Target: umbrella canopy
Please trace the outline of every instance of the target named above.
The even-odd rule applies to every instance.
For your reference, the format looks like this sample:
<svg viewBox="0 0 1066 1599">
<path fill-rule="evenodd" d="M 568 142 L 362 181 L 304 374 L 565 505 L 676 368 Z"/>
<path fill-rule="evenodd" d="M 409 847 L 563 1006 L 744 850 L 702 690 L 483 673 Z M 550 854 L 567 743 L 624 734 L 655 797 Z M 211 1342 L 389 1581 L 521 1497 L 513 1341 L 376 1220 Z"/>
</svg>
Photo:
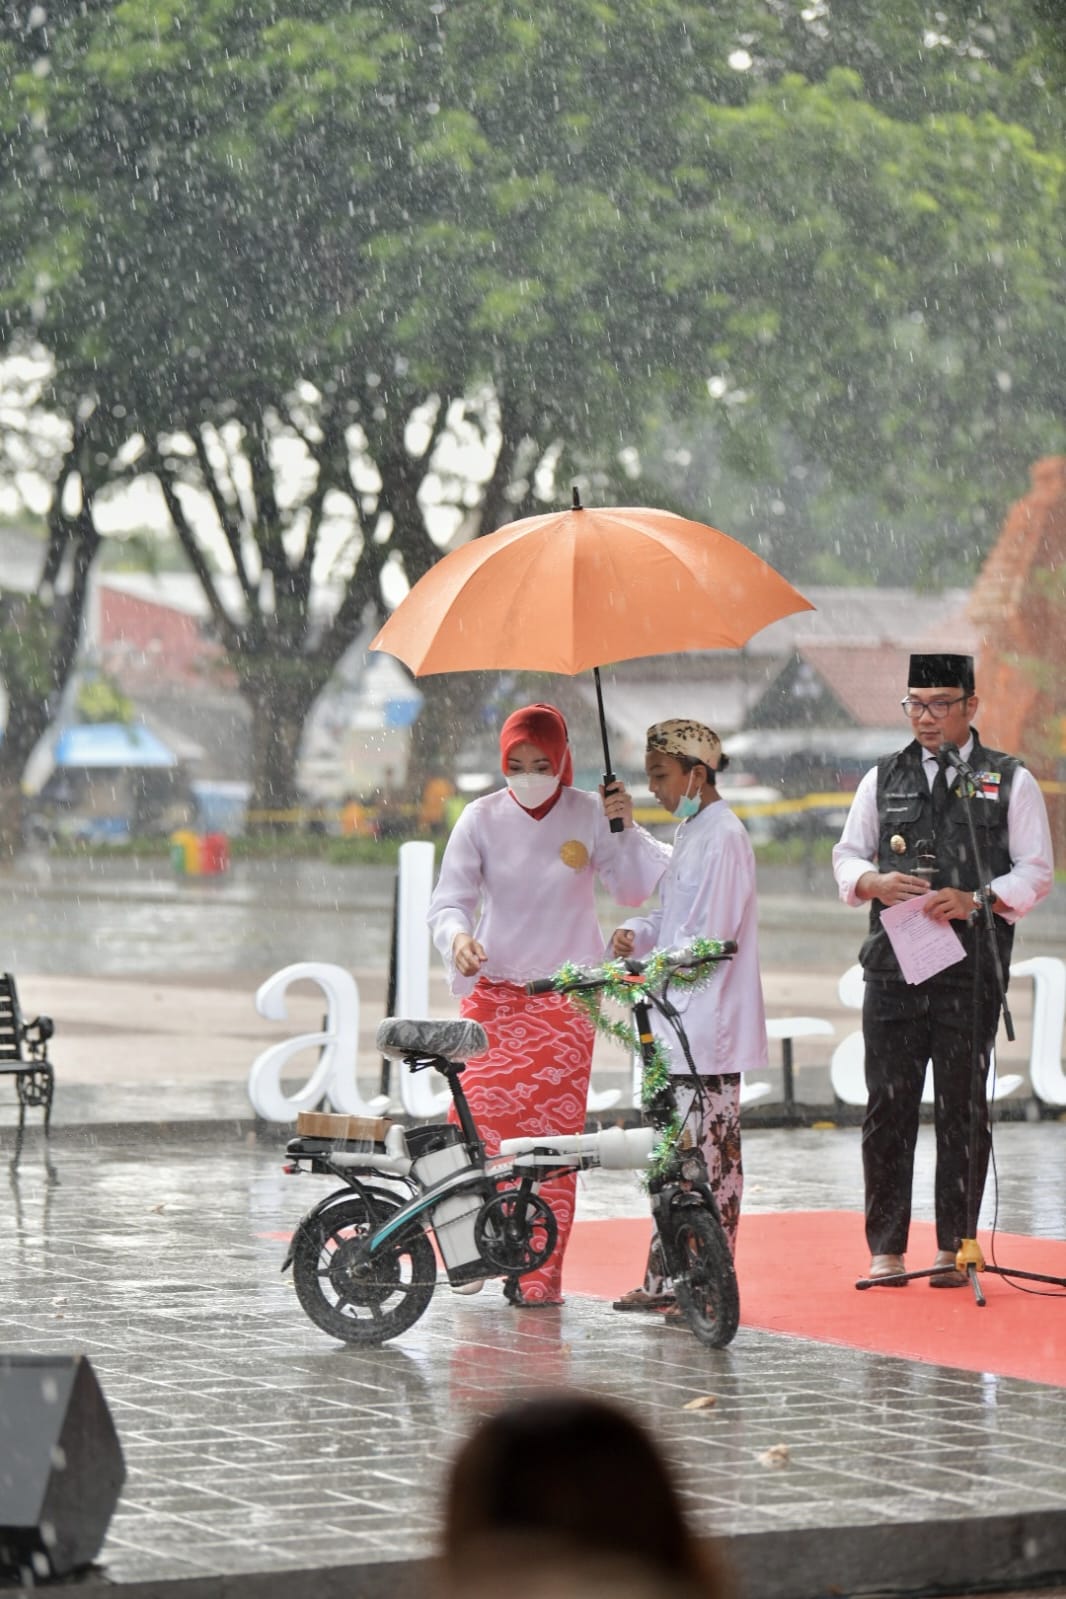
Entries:
<svg viewBox="0 0 1066 1599">
<path fill-rule="evenodd" d="M 568 511 L 522 519 L 448 553 L 418 581 L 369 646 L 400 658 L 416 675 L 475 669 L 542 670 L 570 675 L 623 659 L 682 651 L 738 648 L 770 622 L 813 606 L 760 557 L 718 530 L 662 510 L 647 508 L 575 508 Z"/>
<path fill-rule="evenodd" d="M 417 582 L 369 645 L 400 658 L 417 675 L 480 669 L 537 670 L 571 675 L 594 670 L 607 784 L 613 781 L 598 666 L 620 660 L 682 651 L 738 648 L 770 622 L 813 606 L 760 557 L 716 529 L 658 509 L 634 507 L 582 509 L 576 488 L 571 510 L 522 519 L 448 553 Z"/>
</svg>

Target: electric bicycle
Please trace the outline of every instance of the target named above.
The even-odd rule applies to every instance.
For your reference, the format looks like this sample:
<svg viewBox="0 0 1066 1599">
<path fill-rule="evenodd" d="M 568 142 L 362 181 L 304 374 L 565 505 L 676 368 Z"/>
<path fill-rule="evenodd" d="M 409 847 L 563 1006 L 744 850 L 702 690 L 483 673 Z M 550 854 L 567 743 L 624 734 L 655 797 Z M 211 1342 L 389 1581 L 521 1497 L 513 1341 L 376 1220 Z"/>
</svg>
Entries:
<svg viewBox="0 0 1066 1599">
<path fill-rule="evenodd" d="M 292 1268 L 296 1296 L 312 1322 L 337 1339 L 357 1345 L 379 1345 L 410 1328 L 428 1308 L 438 1281 L 438 1254 L 452 1290 L 472 1294 L 493 1276 L 515 1281 L 545 1264 L 557 1244 L 557 1220 L 542 1189 L 561 1175 L 597 1167 L 646 1171 L 653 1216 L 680 1309 L 696 1338 L 711 1347 L 723 1347 L 736 1335 L 740 1303 L 732 1260 L 699 1147 L 681 1126 L 669 1076 L 645 1100 L 646 1125 L 570 1135 L 545 1134 L 504 1140 L 497 1155 L 488 1156 L 460 1081 L 466 1061 L 489 1048 L 485 1030 L 475 1021 L 386 1018 L 377 1031 L 378 1050 L 414 1071 L 434 1068 L 446 1080 L 457 1122 L 384 1127 L 374 1140 L 300 1135 L 288 1142 L 286 1171 L 334 1176 L 344 1185 L 310 1209 L 295 1230 L 281 1270 Z M 651 1006 L 669 1019 L 692 1066 L 683 1026 L 665 991 L 672 978 L 690 976 L 731 955 L 737 946 L 725 944 L 697 956 L 691 948 L 656 957 L 657 993 L 643 981 L 650 963 L 631 961 L 577 971 L 565 967 L 555 977 L 527 985 L 528 992 L 596 993 L 625 975 L 625 1001 L 632 1009 L 647 1079 L 656 1059 L 650 1026 Z"/>
</svg>

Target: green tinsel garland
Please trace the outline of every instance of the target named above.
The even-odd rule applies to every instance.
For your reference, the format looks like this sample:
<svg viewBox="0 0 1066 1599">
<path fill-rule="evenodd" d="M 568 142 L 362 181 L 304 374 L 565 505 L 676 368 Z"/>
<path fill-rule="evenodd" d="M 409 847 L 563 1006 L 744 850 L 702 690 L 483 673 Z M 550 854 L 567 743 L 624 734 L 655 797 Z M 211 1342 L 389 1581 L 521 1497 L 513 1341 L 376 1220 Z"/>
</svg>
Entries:
<svg viewBox="0 0 1066 1599">
<path fill-rule="evenodd" d="M 597 987 L 584 990 L 578 989 L 567 994 L 601 1035 L 612 1038 L 631 1052 L 640 1048 L 632 1011 L 634 993 L 637 989 L 659 991 L 668 980 L 694 989 L 703 986 L 716 975 L 720 963 L 714 958 L 723 954 L 723 942 L 699 937 L 682 949 L 651 952 L 640 975 L 631 973 L 622 960 L 611 961 L 593 971 L 568 962 L 552 976 L 558 990 L 595 976 Z M 641 1097 L 645 1108 L 667 1087 L 670 1079 L 670 1054 L 658 1037 L 653 1043 L 650 1061 L 643 1067 Z M 664 1128 L 650 1158 L 648 1177 L 658 1176 L 668 1163 L 684 1122 L 676 1114 Z M 601 1006 L 604 996 L 627 1009 L 628 1019 L 624 1021 L 604 1014 Z M 677 961 L 708 963 L 689 971 L 673 970 Z"/>
</svg>

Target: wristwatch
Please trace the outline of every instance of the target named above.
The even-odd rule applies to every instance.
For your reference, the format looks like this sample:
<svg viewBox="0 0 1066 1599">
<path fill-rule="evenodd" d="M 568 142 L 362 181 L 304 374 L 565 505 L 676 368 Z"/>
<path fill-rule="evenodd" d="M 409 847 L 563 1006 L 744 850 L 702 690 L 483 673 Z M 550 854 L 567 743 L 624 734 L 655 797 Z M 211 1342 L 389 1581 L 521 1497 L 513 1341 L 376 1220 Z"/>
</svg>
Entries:
<svg viewBox="0 0 1066 1599">
<path fill-rule="evenodd" d="M 972 900 L 975 908 L 981 909 L 986 897 L 989 908 L 994 910 L 998 902 L 998 897 L 989 885 L 986 889 L 973 891 Z"/>
</svg>

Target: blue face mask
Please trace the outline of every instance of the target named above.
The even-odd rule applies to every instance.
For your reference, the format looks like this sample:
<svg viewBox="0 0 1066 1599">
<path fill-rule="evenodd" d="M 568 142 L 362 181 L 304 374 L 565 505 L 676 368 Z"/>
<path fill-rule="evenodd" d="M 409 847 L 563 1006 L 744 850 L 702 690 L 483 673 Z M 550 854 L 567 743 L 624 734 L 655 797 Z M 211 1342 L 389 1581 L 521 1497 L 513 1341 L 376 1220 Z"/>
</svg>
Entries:
<svg viewBox="0 0 1066 1599">
<path fill-rule="evenodd" d="M 701 807 L 699 795 L 694 796 L 686 792 L 679 800 L 673 814 L 680 821 L 686 821 L 699 813 Z M 690 775 L 688 788 L 691 788 L 693 774 Z"/>
</svg>

